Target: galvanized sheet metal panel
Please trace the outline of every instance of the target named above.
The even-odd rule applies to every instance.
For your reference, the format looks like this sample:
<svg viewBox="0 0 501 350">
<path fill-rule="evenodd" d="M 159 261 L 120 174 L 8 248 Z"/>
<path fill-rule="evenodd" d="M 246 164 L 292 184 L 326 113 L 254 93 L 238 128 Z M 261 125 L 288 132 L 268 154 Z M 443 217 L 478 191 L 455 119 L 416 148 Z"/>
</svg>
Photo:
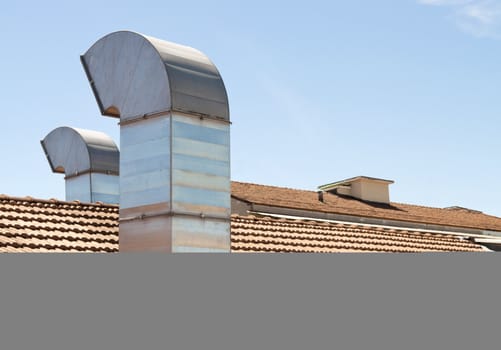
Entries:
<svg viewBox="0 0 501 350">
<path fill-rule="evenodd" d="M 119 31 L 108 35 L 97 41 L 82 57 L 82 62 L 103 115 L 118 117 L 123 121 L 147 115 L 170 111 L 179 111 L 202 114 L 229 120 L 229 110 L 226 90 L 222 79 L 216 67 L 203 53 L 190 47 L 180 45 L 129 31 Z"/>
<path fill-rule="evenodd" d="M 145 208 L 153 204 L 166 204 L 163 206 L 156 206 L 159 208 L 170 208 L 170 202 L 165 199 L 170 197 L 170 191 L 168 186 L 160 188 L 148 188 L 141 191 L 120 191 L 120 209 L 128 209 L 129 212 L 133 212 L 137 214 L 137 215 L 148 214 L 149 210 Z"/>
<path fill-rule="evenodd" d="M 141 121 L 142 125 L 141 128 L 141 132 L 137 132 L 136 128 L 128 127 L 121 127 L 120 131 L 121 137 L 125 137 L 127 140 L 127 146 L 139 144 L 160 139 L 169 136 L 170 130 L 170 121 L 165 123 L 155 123 L 150 119 L 146 119 Z"/>
<path fill-rule="evenodd" d="M 140 220 L 120 222 L 119 229 L 119 249 L 121 252 L 128 251 L 141 251 L 164 252 L 171 252 L 171 236 L 172 218 L 159 216 L 160 217 L 146 218 Z"/>
<path fill-rule="evenodd" d="M 91 203 L 92 201 L 90 174 L 89 173 L 76 177 L 66 179 L 65 184 L 65 193 L 67 201 L 73 201 L 77 200 L 81 202 L 87 203 Z"/>
<path fill-rule="evenodd" d="M 230 192 L 231 188 L 230 184 L 227 177 L 210 175 L 181 170 L 177 169 L 172 169 L 172 181 L 173 186 L 180 186 L 198 188 L 204 188 L 211 189 L 215 191 L 219 191 Z"/>
<path fill-rule="evenodd" d="M 146 173 L 142 173 L 137 175 L 129 176 L 122 176 L 120 183 L 122 188 L 124 188 L 124 192 L 134 193 L 139 197 L 143 197 L 142 191 L 152 189 L 160 189 L 163 187 L 168 187 L 170 184 L 170 169 L 158 169 L 158 168 L 153 171 Z M 162 201 L 168 201 L 168 197 L 162 199 Z"/>
<path fill-rule="evenodd" d="M 123 155 L 125 155 L 124 159 L 128 162 L 132 162 L 139 161 L 143 160 L 147 158 L 155 158 L 164 156 L 169 154 L 168 149 L 169 144 L 166 145 L 166 140 L 169 141 L 169 134 L 167 133 L 155 140 L 151 140 L 138 144 L 134 144 L 130 145 L 126 136 L 123 137 L 127 139 L 127 142 L 122 142 L 122 151 Z M 138 127 L 138 132 L 144 133 L 148 132 Z"/>
<path fill-rule="evenodd" d="M 177 202 L 182 203 L 197 204 L 206 206 L 210 206 L 226 208 L 230 206 L 230 197 L 228 192 L 216 191 L 208 189 L 204 189 L 192 187 L 180 186 L 173 186 L 172 193 L 173 191 L 173 197 L 172 199 L 174 203 L 173 205 Z"/>
<path fill-rule="evenodd" d="M 172 247 L 172 252 L 175 253 L 230 253 L 230 250 L 226 249 L 216 249 L 204 247 L 183 246 L 177 245 Z"/>
<path fill-rule="evenodd" d="M 87 173 L 79 176 L 66 179 L 66 201 L 72 201 L 77 200 L 86 203 L 90 203 L 101 202 L 111 204 L 119 204 L 119 184 L 118 177 L 103 174 L 93 173 Z"/>
<path fill-rule="evenodd" d="M 90 173 L 91 189 L 91 202 L 100 202 L 114 204 L 119 204 L 119 179 L 117 176 L 113 176 L 97 173 Z"/>
<path fill-rule="evenodd" d="M 174 137 L 173 140 L 173 149 L 175 149 L 177 154 L 181 154 L 203 158 L 222 161 L 227 161 L 227 156 L 229 152 L 229 147 L 210 143 L 197 141 L 189 139 Z"/>
<path fill-rule="evenodd" d="M 123 161 L 122 164 L 121 174 L 126 178 L 131 176 L 154 172 L 157 168 L 164 169 L 168 169 L 170 166 L 170 158 L 165 155 L 161 155 L 153 157 L 149 157 L 142 159 L 138 159 L 131 161 Z"/>
<path fill-rule="evenodd" d="M 112 177 L 104 174 L 96 173 L 91 173 L 91 180 L 93 192 L 94 195 L 115 195 L 118 199 L 119 187 L 119 183 L 116 177 Z M 117 201 L 114 203 L 118 203 L 118 200 Z"/>
<path fill-rule="evenodd" d="M 179 211 L 205 215 L 229 218 L 231 202 L 230 187 L 230 160 L 229 137 L 229 125 L 222 125 L 218 121 L 195 118 L 179 114 L 173 114 L 172 127 L 173 146 L 172 171 L 172 208 Z M 206 145 L 206 151 L 201 151 L 200 144 Z M 211 154 L 211 149 L 216 154 Z M 194 149 L 189 147 L 194 145 Z M 197 154 L 195 156 L 187 154 Z"/>
<path fill-rule="evenodd" d="M 175 169 L 183 170 L 187 171 L 191 171 L 202 174 L 206 174 L 225 177 L 229 177 L 230 173 L 229 164 L 228 162 L 212 160 L 210 159 L 199 157 L 188 156 L 181 154 L 173 154 L 173 162 L 175 165 Z"/>
<path fill-rule="evenodd" d="M 230 250 L 230 231 L 229 223 L 222 221 L 216 220 L 185 217 L 174 217 L 172 224 L 172 252 L 224 252 L 228 253 Z"/>
<path fill-rule="evenodd" d="M 166 116 L 145 120 L 140 123 L 121 125 L 121 138 L 122 152 L 120 160 L 120 165 L 122 172 L 120 179 L 121 196 L 119 205 L 124 209 L 138 207 L 138 213 L 143 205 L 147 205 L 170 202 L 170 183 L 171 179 L 170 172 L 170 118 Z"/>
<path fill-rule="evenodd" d="M 229 143 L 228 130 L 221 130 L 213 128 L 207 125 L 194 125 L 190 123 L 186 123 L 181 121 L 186 119 L 179 116 L 179 115 L 174 118 L 173 124 L 173 136 L 177 138 L 181 138 L 209 143 L 219 145 L 224 145 L 228 147 Z M 183 118 L 180 120 L 177 119 Z"/>
</svg>

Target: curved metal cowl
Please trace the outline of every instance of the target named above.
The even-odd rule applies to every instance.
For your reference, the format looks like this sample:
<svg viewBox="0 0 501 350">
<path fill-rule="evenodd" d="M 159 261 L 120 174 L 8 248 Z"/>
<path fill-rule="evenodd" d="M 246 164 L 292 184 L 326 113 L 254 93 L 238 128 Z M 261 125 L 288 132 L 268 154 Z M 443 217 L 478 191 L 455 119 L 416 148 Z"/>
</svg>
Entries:
<svg viewBox="0 0 501 350">
<path fill-rule="evenodd" d="M 68 177 L 89 172 L 116 175 L 119 173 L 119 151 L 114 141 L 107 135 L 101 132 L 68 127 L 59 127 L 50 132 L 41 142 L 53 172 L 58 173 L 63 173 Z"/>
<path fill-rule="evenodd" d="M 95 43 L 81 58 L 85 70 L 102 114 L 107 116 L 120 117 L 122 121 L 173 111 L 199 114 L 229 121 L 229 110 L 227 94 L 223 81 L 215 65 L 202 53 L 198 50 L 129 31 L 120 31 L 106 35 Z"/>
<path fill-rule="evenodd" d="M 120 161 L 120 154 L 116 145 L 110 137 L 102 132 L 72 128 L 64 126 L 53 130 L 41 142 L 43 148 L 53 172 L 65 174 L 66 196 L 67 201 L 78 200 L 82 202 L 89 202 L 118 203 L 120 195 L 118 170 Z"/>
</svg>

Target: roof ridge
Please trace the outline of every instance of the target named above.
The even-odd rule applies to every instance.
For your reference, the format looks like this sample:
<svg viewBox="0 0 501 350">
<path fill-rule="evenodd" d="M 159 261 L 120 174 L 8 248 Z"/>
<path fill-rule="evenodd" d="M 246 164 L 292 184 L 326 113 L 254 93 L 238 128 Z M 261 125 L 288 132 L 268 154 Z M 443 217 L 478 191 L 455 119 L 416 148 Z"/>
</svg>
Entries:
<svg viewBox="0 0 501 350">
<path fill-rule="evenodd" d="M 250 185 L 264 187 L 270 187 L 274 188 L 292 190 L 296 191 L 300 191 L 316 193 L 318 192 L 313 190 L 294 188 L 290 187 L 279 186 L 273 185 L 260 184 L 248 182 L 236 181 L 232 180 L 231 183 L 239 184 L 244 185 Z"/>
<path fill-rule="evenodd" d="M 18 196 L 12 196 L 4 194 L 0 194 L 0 200 L 12 200 L 22 202 L 33 202 L 51 204 L 61 204 L 79 206 L 86 206 L 103 207 L 116 208 L 120 206 L 116 204 L 109 204 L 101 202 L 96 202 L 92 203 L 88 202 L 82 202 L 78 200 L 72 201 L 67 201 L 54 198 L 46 199 L 35 198 L 30 196 L 26 196 L 22 197 Z"/>
<path fill-rule="evenodd" d="M 457 212 L 461 212 L 461 214 L 465 214 L 478 215 L 485 216 L 497 219 L 500 219 L 501 217 L 495 216 L 497 215 L 488 214 L 482 211 L 468 208 L 463 208 L 455 210 L 456 209 L 452 209 L 449 207 L 435 207 L 417 204 L 404 203 L 398 202 L 392 202 L 389 204 L 392 204 L 404 206 L 408 206 L 422 208 L 436 210 L 442 210 L 448 212 L 448 213 L 456 211 Z"/>
</svg>

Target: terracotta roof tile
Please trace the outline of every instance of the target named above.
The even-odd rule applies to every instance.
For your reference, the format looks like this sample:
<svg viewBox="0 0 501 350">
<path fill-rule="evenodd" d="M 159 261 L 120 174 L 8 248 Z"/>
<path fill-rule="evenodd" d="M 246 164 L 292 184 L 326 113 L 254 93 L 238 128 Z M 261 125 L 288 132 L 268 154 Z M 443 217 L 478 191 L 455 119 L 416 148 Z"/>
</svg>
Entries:
<svg viewBox="0 0 501 350">
<path fill-rule="evenodd" d="M 346 196 L 324 193 L 324 202 L 318 201 L 318 192 L 278 187 L 236 182 L 232 182 L 231 192 L 233 197 L 251 203 L 270 206 L 345 215 L 411 222 L 486 230 L 501 231 L 501 218 L 484 214 L 480 212 L 470 210 L 444 209 L 397 203 L 383 204 L 366 202 Z"/>
<path fill-rule="evenodd" d="M 334 223 L 311 220 L 296 220 L 232 215 L 231 220 L 231 252 L 375 252 L 484 251 L 483 247 L 455 236 L 407 229 L 396 229 L 347 223 Z M 118 205 L 92 204 L 0 196 L 0 252 L 118 252 Z"/>
<path fill-rule="evenodd" d="M 233 215 L 231 221 L 231 246 L 232 252 L 350 252 L 458 252 L 462 251 L 471 252 L 484 251 L 483 247 L 479 245 L 452 235 L 429 233 L 430 232 L 404 230 L 365 226 L 353 224 L 339 224 L 313 221 L 295 220 Z"/>
<path fill-rule="evenodd" d="M 114 205 L 92 204 L 85 204 L 77 202 L 66 202 L 54 200 L 38 200 L 30 197 L 20 198 L 0 196 L 0 252 L 118 252 L 118 207 Z"/>
</svg>

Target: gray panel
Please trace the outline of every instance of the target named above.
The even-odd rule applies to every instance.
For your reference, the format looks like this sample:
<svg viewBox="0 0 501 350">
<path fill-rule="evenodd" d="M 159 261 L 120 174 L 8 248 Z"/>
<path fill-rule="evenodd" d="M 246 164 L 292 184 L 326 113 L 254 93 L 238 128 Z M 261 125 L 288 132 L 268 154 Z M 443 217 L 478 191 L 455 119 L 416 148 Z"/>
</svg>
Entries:
<svg viewBox="0 0 501 350">
<path fill-rule="evenodd" d="M 91 202 L 99 202 L 109 204 L 119 204 L 119 194 L 114 195 L 101 193 L 94 193 L 93 196 L 93 201 Z"/>
<path fill-rule="evenodd" d="M 121 118 L 122 121 L 148 115 L 174 110 L 206 115 L 229 120 L 229 110 L 226 90 L 222 79 L 216 67 L 203 53 L 192 48 L 127 31 L 119 31 L 108 35 L 97 41 L 81 58 L 102 114 Z"/>
<path fill-rule="evenodd" d="M 172 129 L 173 144 L 172 153 L 172 210 L 190 214 L 225 218 L 229 220 L 231 203 L 230 194 L 230 159 L 229 136 L 229 126 L 217 121 L 190 117 L 183 115 L 173 114 Z M 178 243 L 174 243 L 172 247 L 176 247 Z"/>
<path fill-rule="evenodd" d="M 169 154 L 165 154 L 157 156 L 144 158 L 131 161 L 122 161 L 122 166 L 121 173 L 124 178 L 126 178 L 144 173 L 149 173 L 153 172 L 159 168 L 168 169 L 170 166 L 170 158 Z"/>
<path fill-rule="evenodd" d="M 176 246 L 172 246 L 172 252 L 175 253 L 230 253 L 231 251 L 227 249 L 221 249 L 205 247 L 184 246 L 182 245 L 174 245 Z"/>
<path fill-rule="evenodd" d="M 66 188 L 66 201 L 72 201 L 77 200 L 81 202 L 89 203 L 100 202 L 111 204 L 119 204 L 119 178 L 118 176 L 95 173 L 86 173 L 75 177 L 67 178 L 65 182 Z"/>
<path fill-rule="evenodd" d="M 90 174 L 84 174 L 77 177 L 70 178 L 65 181 L 66 201 L 73 201 L 77 200 L 81 202 L 88 203 L 92 203 L 92 194 L 91 189 Z"/>
<path fill-rule="evenodd" d="M 143 143 L 130 145 L 127 143 L 122 142 L 122 162 L 136 161 L 141 160 L 145 158 L 153 158 L 159 156 L 169 156 L 169 141 L 168 134 L 166 134 L 161 138 L 144 142 Z M 137 128 L 139 132 L 146 132 L 141 128 Z"/>
<path fill-rule="evenodd" d="M 127 140 L 127 146 L 139 144 L 158 139 L 168 137 L 170 132 L 170 121 L 165 119 L 163 123 L 159 123 L 154 120 L 156 119 L 146 119 L 141 122 L 141 132 L 137 132 L 137 130 L 131 125 L 121 125 L 120 131 L 121 137 L 125 137 Z"/>
<path fill-rule="evenodd" d="M 121 145 L 122 151 L 120 162 L 122 173 L 120 180 L 121 195 L 120 200 L 120 206 L 124 209 L 159 203 L 170 202 L 170 116 L 162 116 L 141 122 L 121 126 Z"/>
<path fill-rule="evenodd" d="M 225 221 L 205 219 L 185 217 L 174 217 L 172 223 L 172 248 L 173 252 L 230 252 L 230 226 L 229 221 Z"/>
<path fill-rule="evenodd" d="M 119 229 L 120 234 L 119 243 L 119 249 L 121 252 L 128 251 L 142 251 L 165 252 L 171 252 L 171 222 L 172 218 L 159 216 L 159 217 L 146 218 L 141 220 L 136 220 L 120 222 Z"/>
<path fill-rule="evenodd" d="M 183 186 L 187 187 L 200 188 L 211 189 L 215 191 L 219 191 L 230 192 L 231 188 L 230 181 L 228 177 L 196 173 L 177 169 L 172 169 L 172 182 L 173 186 Z"/>
<path fill-rule="evenodd" d="M 170 194 L 170 190 L 168 186 L 165 187 L 145 189 L 141 191 L 120 191 L 120 208 L 123 209 L 136 208 L 143 214 L 147 213 L 140 208 L 151 204 L 160 203 L 165 203 L 169 202 Z"/>
<path fill-rule="evenodd" d="M 100 202 L 114 204 L 119 204 L 119 176 L 108 175 L 97 173 L 91 173 L 91 188 L 92 202 Z"/>
<path fill-rule="evenodd" d="M 117 195 L 118 197 L 119 191 L 119 181 L 117 176 L 111 176 L 103 174 L 97 173 L 91 173 L 91 179 L 93 194 L 99 194 L 97 193 L 104 194 Z"/>
<path fill-rule="evenodd" d="M 204 118 L 196 115 L 184 113 L 180 113 L 174 112 L 172 115 L 174 121 L 192 125 L 201 126 L 217 130 L 221 130 L 229 132 L 230 124 L 222 121 L 218 119 Z M 229 134 L 228 137 L 229 139 Z"/>
<path fill-rule="evenodd" d="M 141 173 L 137 175 L 127 177 L 122 175 L 120 182 L 120 186 L 124 189 L 124 192 L 136 192 L 139 196 L 141 191 L 151 189 L 157 188 L 168 187 L 170 183 L 170 171 L 167 167 L 167 169 L 156 169 L 153 171 L 146 173 Z"/>
<path fill-rule="evenodd" d="M 229 146 L 229 136 L 227 131 L 223 130 L 219 130 L 204 126 L 194 125 L 175 120 L 173 123 L 173 135 L 178 138 L 183 138 L 198 141 Z"/>
<path fill-rule="evenodd" d="M 219 176 L 229 177 L 230 173 L 229 162 L 211 160 L 206 158 L 189 156 L 184 155 L 174 154 L 173 159 L 174 169 L 184 170 L 201 173 L 202 174 L 207 174 Z"/>
<path fill-rule="evenodd" d="M 173 192 L 173 202 L 189 203 L 195 205 L 201 205 L 214 206 L 226 208 L 230 207 L 230 192 L 213 191 L 215 190 L 197 188 L 181 186 L 173 186 L 172 190 Z"/>
<path fill-rule="evenodd" d="M 229 147 L 211 143 L 203 142 L 182 138 L 175 137 L 173 140 L 173 153 L 188 155 L 197 157 L 210 159 L 222 161 L 227 161 L 229 153 Z"/>
</svg>

